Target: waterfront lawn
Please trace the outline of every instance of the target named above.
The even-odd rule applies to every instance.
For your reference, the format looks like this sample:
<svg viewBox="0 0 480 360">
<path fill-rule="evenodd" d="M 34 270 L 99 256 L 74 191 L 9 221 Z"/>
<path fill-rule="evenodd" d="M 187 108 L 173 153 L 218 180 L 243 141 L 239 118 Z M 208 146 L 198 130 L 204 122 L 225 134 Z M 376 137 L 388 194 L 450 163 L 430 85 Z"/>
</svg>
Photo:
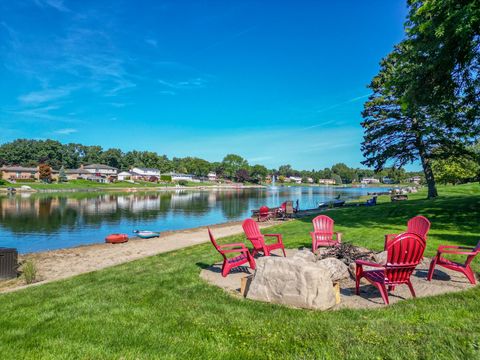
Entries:
<svg viewBox="0 0 480 360">
<path fill-rule="evenodd" d="M 460 293 L 404 301 L 378 310 L 345 310 L 329 312 L 318 312 L 294 309 L 232 297 L 218 288 L 205 283 L 198 276 L 200 269 L 220 259 L 209 243 L 167 253 L 69 279 L 0 296 L 0 353 L 2 359 L 25 358 L 83 358 L 94 359 L 195 358 L 226 359 L 271 358 L 356 358 L 360 359 L 401 358 L 415 359 L 444 358 L 474 359 L 480 357 L 480 313 L 478 309 L 479 287 Z M 479 184 L 440 188 L 441 197 L 433 201 L 423 200 L 424 193 L 414 196 L 407 202 L 381 204 L 375 207 L 357 207 L 329 211 L 347 241 L 381 250 L 385 233 L 401 231 L 409 217 L 419 214 L 427 215 L 433 223 L 428 242 L 427 255 L 433 255 L 438 244 L 457 244 L 472 245 L 479 240 L 480 197 Z M 287 247 L 309 246 L 310 218 L 285 223 L 267 231 L 283 233 Z M 239 235 L 221 241 L 242 240 Z M 480 267 L 477 259 L 473 267 L 478 271 Z"/>
<path fill-rule="evenodd" d="M 19 188 L 24 185 L 30 186 L 32 188 L 38 190 L 70 190 L 79 189 L 77 190 L 86 189 L 103 189 L 140 188 L 152 188 L 175 187 L 177 183 L 157 183 L 145 181 L 137 181 L 133 183 L 126 181 L 119 181 L 112 183 L 99 183 L 87 180 L 69 180 L 71 181 L 60 183 L 54 182 L 54 183 L 30 182 L 18 182 L 14 184 L 8 184 L 0 187 L 6 188 L 9 187 Z M 215 185 L 214 183 L 204 182 L 199 183 L 193 182 L 188 182 L 185 186 L 189 187 L 200 186 L 208 186 Z"/>
</svg>

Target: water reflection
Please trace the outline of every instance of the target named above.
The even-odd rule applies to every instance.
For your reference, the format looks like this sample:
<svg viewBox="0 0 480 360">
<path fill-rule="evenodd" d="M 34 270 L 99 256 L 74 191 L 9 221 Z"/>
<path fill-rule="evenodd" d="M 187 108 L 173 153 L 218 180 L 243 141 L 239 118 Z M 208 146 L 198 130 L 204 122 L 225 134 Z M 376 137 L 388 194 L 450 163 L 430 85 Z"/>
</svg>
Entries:
<svg viewBox="0 0 480 360">
<path fill-rule="evenodd" d="M 230 220 L 239 220 L 249 215 L 251 210 L 262 205 L 273 207 L 286 200 L 299 200 L 301 209 L 316 207 L 318 203 L 332 198 L 339 194 L 345 199 L 354 198 L 366 193 L 367 189 L 353 189 L 280 187 L 276 188 L 223 191 L 185 191 L 146 193 L 126 193 L 121 194 L 105 193 L 33 194 L 25 194 L 9 196 L 0 196 L 0 246 L 8 246 L 17 247 L 20 252 L 38 251 L 79 245 L 102 241 L 106 234 L 117 232 L 131 233 L 134 228 L 142 228 L 159 231 L 181 229 L 223 222 Z"/>
</svg>

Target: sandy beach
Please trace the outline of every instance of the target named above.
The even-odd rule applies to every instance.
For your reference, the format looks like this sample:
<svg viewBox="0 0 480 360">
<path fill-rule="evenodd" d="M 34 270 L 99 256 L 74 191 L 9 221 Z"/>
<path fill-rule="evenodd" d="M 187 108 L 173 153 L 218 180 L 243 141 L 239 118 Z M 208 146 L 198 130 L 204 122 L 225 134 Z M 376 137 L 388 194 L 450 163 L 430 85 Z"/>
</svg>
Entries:
<svg viewBox="0 0 480 360">
<path fill-rule="evenodd" d="M 104 243 L 80 246 L 71 248 L 19 255 L 19 261 L 31 260 L 35 262 L 38 272 L 37 277 L 39 281 L 27 286 L 22 278 L 18 278 L 0 283 L 0 292 L 14 291 L 29 286 L 35 286 L 49 282 L 74 276 L 150 256 L 204 243 L 209 241 L 207 227 L 189 229 L 162 233 L 158 238 L 147 239 L 131 238 L 127 243 L 119 244 L 108 244 Z M 216 238 L 219 238 L 242 233 L 241 222 L 231 222 L 210 226 Z M 261 229 L 275 224 L 276 222 L 272 221 L 260 224 Z"/>
</svg>

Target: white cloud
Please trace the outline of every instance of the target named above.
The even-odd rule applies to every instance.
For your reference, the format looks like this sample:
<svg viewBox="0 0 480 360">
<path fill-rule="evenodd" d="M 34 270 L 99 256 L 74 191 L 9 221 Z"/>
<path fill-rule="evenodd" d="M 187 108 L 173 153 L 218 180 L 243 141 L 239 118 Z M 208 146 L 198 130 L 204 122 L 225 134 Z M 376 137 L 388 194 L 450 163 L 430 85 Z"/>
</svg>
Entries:
<svg viewBox="0 0 480 360">
<path fill-rule="evenodd" d="M 61 129 L 54 131 L 55 134 L 62 135 L 69 135 L 78 132 L 78 130 L 77 129 L 69 128 L 64 128 L 66 129 Z"/>
<path fill-rule="evenodd" d="M 174 89 L 186 89 L 201 88 L 206 86 L 207 80 L 201 77 L 198 77 L 194 78 L 182 81 L 167 81 L 160 79 L 158 81 L 160 84 L 166 87 Z"/>
<path fill-rule="evenodd" d="M 72 90 L 71 88 L 65 87 L 67 88 L 47 89 L 33 92 L 27 93 L 29 94 L 22 95 L 18 98 L 22 103 L 30 105 L 36 105 L 54 100 L 68 96 Z"/>
<path fill-rule="evenodd" d="M 150 45 L 156 48 L 157 46 L 158 48 L 158 44 L 157 40 L 149 38 L 145 39 L 145 42 Z"/>
<path fill-rule="evenodd" d="M 34 3 L 38 6 L 43 7 L 41 8 L 49 7 L 53 8 L 58 11 L 63 12 L 68 12 L 71 10 L 70 9 L 66 7 L 63 0 L 34 0 Z"/>
</svg>

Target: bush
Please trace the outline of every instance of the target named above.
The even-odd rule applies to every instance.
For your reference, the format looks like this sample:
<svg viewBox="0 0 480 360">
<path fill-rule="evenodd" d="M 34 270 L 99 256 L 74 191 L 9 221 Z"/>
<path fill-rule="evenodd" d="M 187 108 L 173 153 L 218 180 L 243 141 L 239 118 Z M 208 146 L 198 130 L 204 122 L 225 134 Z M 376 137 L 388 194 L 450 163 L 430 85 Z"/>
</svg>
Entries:
<svg viewBox="0 0 480 360">
<path fill-rule="evenodd" d="M 179 179 L 178 184 L 182 186 L 186 186 L 188 185 L 188 181 L 184 180 L 180 180 Z"/>
<path fill-rule="evenodd" d="M 0 179 L 0 186 L 7 185 L 8 183 L 6 180 L 2 179 Z"/>
<path fill-rule="evenodd" d="M 161 175 L 160 178 L 161 181 L 166 182 L 170 182 L 172 181 L 172 177 L 169 175 Z"/>
<path fill-rule="evenodd" d="M 36 266 L 34 262 L 30 260 L 28 260 L 23 264 L 22 268 L 22 272 L 24 277 L 27 284 L 30 284 L 36 281 L 37 271 L 37 270 Z"/>
<path fill-rule="evenodd" d="M 19 183 L 32 183 L 36 181 L 36 179 L 28 178 L 24 178 L 26 179 L 16 179 L 16 182 Z"/>
</svg>

